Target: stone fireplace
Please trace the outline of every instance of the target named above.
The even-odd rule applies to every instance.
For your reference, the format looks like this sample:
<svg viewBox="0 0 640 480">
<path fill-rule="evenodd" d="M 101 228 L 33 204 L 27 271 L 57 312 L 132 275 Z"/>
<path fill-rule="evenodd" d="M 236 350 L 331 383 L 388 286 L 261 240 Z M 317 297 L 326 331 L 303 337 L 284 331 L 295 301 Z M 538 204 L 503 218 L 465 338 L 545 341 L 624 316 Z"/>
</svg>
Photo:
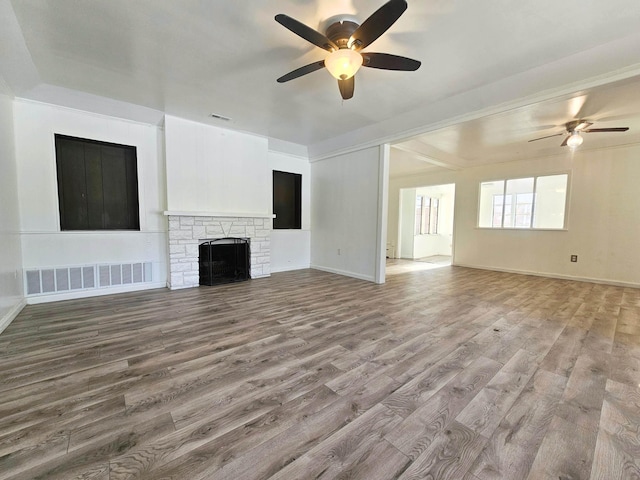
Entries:
<svg viewBox="0 0 640 480">
<path fill-rule="evenodd" d="M 173 290 L 199 286 L 199 244 L 204 241 L 232 237 L 250 238 L 250 273 L 252 279 L 270 276 L 270 244 L 271 218 L 255 217 L 232 217 L 202 216 L 169 214 L 169 288 Z"/>
</svg>

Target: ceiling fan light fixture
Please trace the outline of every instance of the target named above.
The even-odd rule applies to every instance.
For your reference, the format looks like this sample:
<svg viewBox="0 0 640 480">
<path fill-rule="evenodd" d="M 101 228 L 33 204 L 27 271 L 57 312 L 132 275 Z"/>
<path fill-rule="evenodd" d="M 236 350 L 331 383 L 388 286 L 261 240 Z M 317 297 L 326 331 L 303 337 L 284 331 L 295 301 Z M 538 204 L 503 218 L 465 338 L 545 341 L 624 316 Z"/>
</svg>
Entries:
<svg viewBox="0 0 640 480">
<path fill-rule="evenodd" d="M 567 141 L 567 146 L 568 146 L 573 149 L 579 146 L 583 143 L 583 138 L 580 134 L 579 132 L 575 131 L 570 134 L 571 135 Z"/>
<path fill-rule="evenodd" d="M 332 76 L 339 80 L 345 80 L 353 77 L 362 65 L 363 63 L 363 58 L 361 54 L 349 48 L 341 48 L 329 54 L 324 62 L 325 66 Z"/>
</svg>

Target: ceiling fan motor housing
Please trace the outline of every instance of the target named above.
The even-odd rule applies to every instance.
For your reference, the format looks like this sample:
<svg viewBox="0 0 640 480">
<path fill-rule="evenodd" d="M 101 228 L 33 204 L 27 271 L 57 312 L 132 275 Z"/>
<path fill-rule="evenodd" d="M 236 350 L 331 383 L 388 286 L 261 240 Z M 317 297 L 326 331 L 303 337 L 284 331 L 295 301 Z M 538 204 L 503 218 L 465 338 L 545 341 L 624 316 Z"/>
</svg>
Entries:
<svg viewBox="0 0 640 480">
<path fill-rule="evenodd" d="M 352 34 L 356 31 L 359 26 L 360 25 L 350 20 L 341 20 L 333 23 L 326 28 L 326 36 L 337 45 L 340 49 L 345 48 L 349 48 L 348 42 Z"/>
<path fill-rule="evenodd" d="M 574 120 L 569 122 L 566 125 L 566 129 L 568 133 L 573 133 L 571 132 L 583 130 L 594 124 L 585 120 Z"/>
</svg>

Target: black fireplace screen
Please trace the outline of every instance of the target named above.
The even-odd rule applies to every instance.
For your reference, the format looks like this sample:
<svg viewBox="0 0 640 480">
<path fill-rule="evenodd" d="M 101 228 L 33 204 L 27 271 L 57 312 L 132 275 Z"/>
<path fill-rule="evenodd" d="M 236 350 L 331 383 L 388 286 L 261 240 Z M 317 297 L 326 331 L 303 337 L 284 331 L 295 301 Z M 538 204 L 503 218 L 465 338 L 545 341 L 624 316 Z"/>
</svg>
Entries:
<svg viewBox="0 0 640 480">
<path fill-rule="evenodd" d="M 202 242 L 199 246 L 199 273 L 200 285 L 212 285 L 242 281 L 250 279 L 250 240 L 247 238 L 224 238 Z"/>
</svg>

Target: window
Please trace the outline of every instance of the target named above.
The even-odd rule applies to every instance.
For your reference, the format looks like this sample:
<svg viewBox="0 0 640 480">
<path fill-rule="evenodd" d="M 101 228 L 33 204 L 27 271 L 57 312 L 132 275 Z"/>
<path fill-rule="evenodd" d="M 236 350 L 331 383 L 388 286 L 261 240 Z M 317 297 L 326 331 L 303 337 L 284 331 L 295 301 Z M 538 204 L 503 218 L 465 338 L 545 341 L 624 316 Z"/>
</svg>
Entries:
<svg viewBox="0 0 640 480">
<path fill-rule="evenodd" d="M 416 202 L 415 235 L 428 234 L 437 234 L 439 199 L 429 197 L 422 195 L 417 195 Z"/>
<path fill-rule="evenodd" d="M 273 212 L 275 216 L 273 223 L 273 229 L 301 229 L 301 184 L 302 176 L 303 175 L 273 170 Z"/>
<path fill-rule="evenodd" d="M 139 230 L 139 210 L 136 147 L 127 146 L 55 134 L 55 138 L 59 205 L 61 230 Z"/>
<path fill-rule="evenodd" d="M 479 228 L 550 229 L 564 229 L 565 210 L 568 178 L 567 174 L 521 178 L 480 183 Z"/>
</svg>

